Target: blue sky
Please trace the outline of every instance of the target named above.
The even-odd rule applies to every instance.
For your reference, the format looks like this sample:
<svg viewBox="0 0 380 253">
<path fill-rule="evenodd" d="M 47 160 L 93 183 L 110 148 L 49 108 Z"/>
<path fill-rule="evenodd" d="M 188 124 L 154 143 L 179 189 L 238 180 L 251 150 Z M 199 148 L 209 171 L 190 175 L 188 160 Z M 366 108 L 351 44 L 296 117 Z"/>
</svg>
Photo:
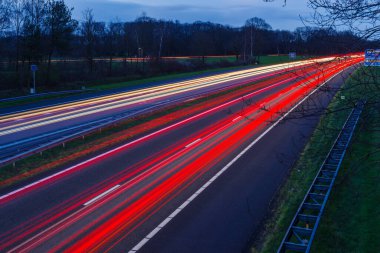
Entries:
<svg viewBox="0 0 380 253">
<path fill-rule="evenodd" d="M 306 16 L 311 12 L 307 7 L 307 0 L 288 0 L 287 6 L 283 7 L 283 0 L 277 0 L 273 2 L 266 3 L 261 0 L 182 0 L 66 0 L 67 5 L 74 8 L 74 18 L 81 20 L 83 10 L 87 8 L 93 9 L 96 20 L 103 21 L 112 21 L 117 19 L 123 21 L 129 21 L 133 20 L 144 12 L 150 17 L 169 20 L 178 20 L 182 22 L 208 21 L 235 26 L 239 26 L 243 25 L 246 19 L 256 16 L 264 19 L 275 29 L 287 29 L 292 30 L 303 25 L 298 15 Z"/>
</svg>

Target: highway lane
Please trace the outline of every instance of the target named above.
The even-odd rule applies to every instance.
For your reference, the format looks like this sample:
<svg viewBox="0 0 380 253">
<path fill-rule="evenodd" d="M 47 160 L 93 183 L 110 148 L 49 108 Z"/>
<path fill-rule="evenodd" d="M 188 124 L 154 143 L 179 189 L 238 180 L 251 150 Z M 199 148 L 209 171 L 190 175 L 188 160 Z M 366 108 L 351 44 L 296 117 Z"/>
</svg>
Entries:
<svg viewBox="0 0 380 253">
<path fill-rule="evenodd" d="M 109 96 L 91 99 L 85 101 L 77 102 L 35 110 L 5 115 L 0 118 L 0 122 L 2 123 L 0 134 L 4 135 L 7 134 L 6 130 L 11 126 L 18 127 L 23 125 L 23 121 L 27 121 L 27 123 L 31 123 L 39 122 L 35 119 L 41 117 L 45 120 L 49 120 L 53 118 L 52 114 L 60 114 L 60 116 L 67 116 L 75 110 L 76 114 L 81 113 L 80 115 L 72 115 L 71 118 L 79 117 L 91 110 L 95 110 L 94 114 L 104 110 L 117 108 L 120 106 L 124 107 L 136 103 L 142 103 L 171 95 L 200 89 L 232 81 L 240 80 L 244 80 L 253 76 L 284 69 L 284 67 L 291 67 L 282 65 L 277 67 L 269 67 L 257 69 L 234 72 L 227 74 L 222 74 L 215 76 L 208 77 L 155 87 L 111 95 Z M 64 118 L 60 121 L 63 121 L 67 118 Z"/>
<path fill-rule="evenodd" d="M 272 199 L 294 165 L 304 147 L 307 143 L 325 109 L 335 94 L 336 88 L 340 87 L 344 78 L 339 76 L 328 82 L 325 88 L 318 91 L 263 137 L 205 191 L 201 194 L 178 215 L 143 246 L 137 252 L 145 253 L 152 252 L 181 252 L 185 253 L 196 252 L 219 252 L 223 253 L 240 252 L 248 252 L 253 238 L 262 226 L 262 222 L 267 216 Z M 139 234 L 140 239 L 145 237 L 149 232 Z M 123 248 L 122 244 L 113 251 L 116 252 Z M 179 207 L 186 197 L 176 203 Z M 153 229 L 161 221 L 157 221 L 152 225 Z M 350 71 L 346 71 L 343 76 L 347 77 Z M 125 240 L 124 246 L 129 245 Z M 167 218 L 162 213 L 163 219 Z"/>
<path fill-rule="evenodd" d="M 186 81 L 191 79 L 205 77 L 223 73 L 227 73 L 232 72 L 237 70 L 215 70 L 208 73 L 198 74 L 190 77 L 178 78 L 173 78 L 172 80 L 162 81 L 158 81 L 143 83 L 136 86 L 129 86 L 120 88 L 116 88 L 107 90 L 99 90 L 88 92 L 83 93 L 66 97 L 53 98 L 34 102 L 35 103 L 30 104 L 12 105 L 14 106 L 0 108 L 0 115 L 4 115 L 16 112 L 37 109 L 48 107 L 50 106 L 66 104 L 72 102 L 76 102 L 94 98 L 98 98 L 104 96 L 117 94 L 123 92 L 132 91 L 137 90 L 143 88 L 148 88 L 166 84 L 174 82 Z M 253 68 L 248 66 L 247 66 L 238 68 L 242 70 Z"/>
<path fill-rule="evenodd" d="M 29 220 L 39 214 L 43 213 L 42 206 L 47 205 L 49 206 L 47 210 L 51 209 L 51 205 L 62 203 L 64 198 L 65 199 L 75 198 L 71 201 L 77 202 L 74 192 L 84 192 L 84 189 L 91 189 L 90 184 L 93 185 L 96 177 L 102 182 L 99 178 L 111 178 L 112 176 L 121 177 L 117 172 L 123 171 L 127 162 L 136 158 L 136 161 L 140 160 L 135 157 L 146 157 L 149 155 L 149 151 L 156 151 L 161 149 L 164 153 L 169 152 L 169 150 L 175 150 L 175 148 L 170 148 L 167 150 L 162 150 L 162 144 L 167 143 L 169 147 L 173 140 L 180 139 L 180 136 L 187 136 L 183 133 L 193 132 L 198 128 L 191 124 L 182 128 L 178 128 L 178 132 L 174 131 L 157 137 L 156 142 L 153 140 L 144 143 L 148 146 L 137 147 L 133 150 L 128 150 L 127 153 L 112 156 L 112 166 L 107 166 L 111 161 L 106 159 L 104 163 L 92 165 L 91 171 L 89 170 L 82 170 L 68 176 L 56 182 L 31 192 L 25 197 L 15 199 L 14 201 L 1 210 L 3 211 L 1 217 L 5 217 L 6 213 L 9 219 L 6 221 L 2 219 L 2 228 L 8 231 L 18 222 L 22 224 L 24 220 Z M 196 147 L 199 142 L 195 143 L 193 139 L 190 143 L 191 137 L 189 138 L 182 139 L 183 141 L 179 146 L 178 142 L 175 146 L 185 147 L 191 144 Z M 103 188 L 92 189 L 94 197 L 98 193 L 109 189 L 111 185 L 106 182 Z M 217 118 L 207 118 L 204 123 L 208 125 L 213 122 L 217 122 Z M 59 189 L 58 193 L 63 193 L 57 195 L 57 190 L 52 190 L 52 188 Z M 218 115 L 225 119 L 226 114 L 222 115 Z M 206 128 L 202 124 L 199 128 L 200 129 Z M 218 143 L 221 141 L 211 141 L 211 143 Z M 140 152 L 140 156 L 136 153 L 132 154 L 135 152 Z M 235 117 L 231 121 L 236 119 L 236 115 L 232 115 Z M 90 191 L 87 195 L 91 195 L 91 190 Z M 129 157 L 126 162 L 125 157 Z M 172 135 L 176 133 L 177 137 Z M 80 174 L 85 176 L 81 178 Z M 279 99 L 277 95 L 275 99 Z M 183 128 L 183 132 L 179 130 Z M 128 152 L 132 152 L 129 156 Z M 23 213 L 19 213 L 21 209 Z M 8 216 L 12 213 L 12 217 Z M 53 244 L 57 241 L 53 240 Z M 218 159 L 211 159 L 214 161 Z M 17 207 L 15 210 L 11 209 Z M 45 216 L 41 218 L 47 218 Z M 185 128 L 190 126 L 190 128 Z M 210 166 L 216 168 L 218 167 Z M 46 196 L 42 198 L 41 196 Z M 29 217 L 24 217 L 29 215 Z"/>
<path fill-rule="evenodd" d="M 70 136 L 105 123 L 138 114 L 189 99 L 215 91 L 220 90 L 249 82 L 261 80 L 278 74 L 285 71 L 290 71 L 294 68 L 314 63 L 314 61 L 303 61 L 290 64 L 285 64 L 259 68 L 238 71 L 226 73 L 184 81 L 133 91 L 126 92 L 75 102 L 0 116 L 0 149 L 3 153 L 3 157 L 11 157 L 13 154 L 20 153 L 20 150 L 27 150 L 31 147 L 42 145 L 65 136 Z M 330 58 L 316 60 L 319 62 L 330 60 Z"/>
<path fill-rule="evenodd" d="M 40 134 L 38 130 L 33 131 L 37 136 L 13 142 L 6 144 L 0 146 L 3 155 L 7 154 L 12 154 L 12 152 L 20 152 L 26 148 L 38 146 L 42 142 L 48 139 L 59 142 L 56 138 L 63 134 L 69 134 L 71 131 L 75 134 L 79 134 L 81 130 L 85 127 L 85 131 L 91 130 L 88 127 L 99 127 L 99 124 L 108 123 L 108 118 L 103 118 L 103 119 L 90 122 L 84 126 L 83 125 L 75 126 L 53 132 L 47 133 L 41 132 Z M 275 79 L 278 80 L 290 78 L 296 78 L 303 75 L 308 68 L 303 68 L 302 70 L 292 71 L 291 73 L 287 73 L 273 76 L 271 81 Z M 130 117 L 139 113 L 132 109 L 123 114 L 122 113 L 122 117 Z M 257 89 L 260 87 L 264 87 L 266 81 L 262 80 L 257 81 L 256 85 L 252 86 L 252 89 Z M 111 117 L 111 120 L 119 120 L 121 117 Z M 57 123 L 59 127 L 63 127 L 61 123 Z M 154 105 L 157 107 L 160 105 Z"/>
<path fill-rule="evenodd" d="M 162 150 L 163 144 L 169 144 L 168 140 L 172 140 L 181 139 L 181 137 L 186 136 L 190 133 L 199 131 L 211 123 L 215 122 L 225 117 L 226 117 L 226 109 L 221 109 L 213 116 L 209 116 L 206 118 L 180 128 L 173 132 L 170 132 L 170 137 L 168 137 L 164 134 L 156 137 L 155 141 L 148 141 L 144 143 L 144 146 L 128 150 L 126 154 L 117 155 L 112 157 L 112 167 L 106 166 L 110 168 L 110 170 L 104 171 L 104 166 L 100 166 L 84 172 L 79 172 L 85 174 L 84 178 L 89 177 L 92 185 L 97 182 L 101 182 L 104 178 L 111 177 L 115 174 L 124 169 L 126 166 L 138 163 L 141 157 L 148 156 L 156 153 Z M 45 209 L 50 208 L 50 202 L 46 202 L 46 200 L 42 200 L 42 202 L 37 205 L 32 205 L 33 209 L 23 215 L 14 217 L 13 219 L 18 219 L 25 216 L 36 214 L 42 212 L 41 208 L 48 205 Z M 83 183 L 79 183 L 82 181 L 70 181 L 62 183 L 62 185 L 70 185 L 79 188 L 77 192 L 85 191 L 88 187 L 85 179 L 82 179 Z M 57 196 L 53 198 L 58 200 L 58 204 L 62 199 L 69 198 L 75 193 L 75 191 L 71 192 L 70 190 L 65 192 L 62 196 Z M 230 109 L 233 111 L 238 111 L 245 105 L 241 103 L 237 103 Z M 265 92 L 255 96 L 255 100 L 266 96 L 270 92 Z M 43 193 L 37 193 L 36 197 L 43 194 L 52 192 L 50 190 Z M 4 224 L 2 224 L 3 229 L 8 227 Z M 168 150 L 172 145 L 168 145 Z M 125 157 L 129 158 L 125 162 Z M 28 206 L 23 206 L 23 210 Z M 34 203 L 33 200 L 30 204 Z M 33 208 L 39 207 L 36 209 Z M 30 217 L 25 218 L 29 219 Z"/>
</svg>

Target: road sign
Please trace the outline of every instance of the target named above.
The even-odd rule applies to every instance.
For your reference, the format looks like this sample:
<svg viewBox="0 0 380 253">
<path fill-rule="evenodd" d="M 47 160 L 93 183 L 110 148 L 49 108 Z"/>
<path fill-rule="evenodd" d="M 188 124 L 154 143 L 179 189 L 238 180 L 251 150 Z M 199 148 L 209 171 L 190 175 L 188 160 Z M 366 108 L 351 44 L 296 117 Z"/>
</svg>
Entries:
<svg viewBox="0 0 380 253">
<path fill-rule="evenodd" d="M 31 70 L 32 72 L 36 72 L 38 70 L 38 66 L 36 65 L 31 65 Z"/>
<path fill-rule="evenodd" d="M 296 52 L 290 52 L 289 54 L 289 58 L 292 59 L 296 59 Z"/>
<path fill-rule="evenodd" d="M 367 49 L 365 52 L 365 59 L 364 66 L 380 66 L 380 49 Z"/>
</svg>

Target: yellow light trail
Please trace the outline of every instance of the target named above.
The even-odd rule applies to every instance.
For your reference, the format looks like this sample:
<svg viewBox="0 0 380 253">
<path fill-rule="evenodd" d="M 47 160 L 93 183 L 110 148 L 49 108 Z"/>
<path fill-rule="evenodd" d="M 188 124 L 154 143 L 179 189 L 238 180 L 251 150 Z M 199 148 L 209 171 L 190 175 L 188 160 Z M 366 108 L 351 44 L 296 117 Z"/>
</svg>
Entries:
<svg viewBox="0 0 380 253">
<path fill-rule="evenodd" d="M 18 123 L 6 126 L 0 128 L 0 136 L 15 133 L 21 131 L 51 124 L 85 116 L 123 107 L 130 105 L 146 102 L 156 99 L 208 87 L 219 84 L 267 73 L 311 64 L 319 62 L 333 61 L 334 57 L 327 58 L 301 61 L 274 65 L 245 70 L 236 71 L 207 77 L 198 78 L 191 80 L 183 81 L 132 91 L 124 92 L 116 94 L 80 101 L 28 111 L 7 115 L 0 117 L 0 123 L 17 120 L 25 120 L 32 117 L 43 116 L 37 119 L 33 119 Z M 58 113 L 55 115 L 50 115 L 54 113 Z M 60 113 L 58 111 L 65 111 Z"/>
</svg>

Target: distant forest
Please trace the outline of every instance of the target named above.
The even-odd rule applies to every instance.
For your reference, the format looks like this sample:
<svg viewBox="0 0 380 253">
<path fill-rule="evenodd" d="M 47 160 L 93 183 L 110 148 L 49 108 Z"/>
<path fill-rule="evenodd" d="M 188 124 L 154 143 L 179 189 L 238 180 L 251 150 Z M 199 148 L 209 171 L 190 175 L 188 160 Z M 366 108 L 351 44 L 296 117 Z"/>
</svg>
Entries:
<svg viewBox="0 0 380 253">
<path fill-rule="evenodd" d="M 247 64 L 260 64 L 260 55 L 277 54 L 287 54 L 294 51 L 299 55 L 316 55 L 338 54 L 362 50 L 366 47 L 370 47 L 372 43 L 361 39 L 349 31 L 339 31 L 309 27 L 300 27 L 293 31 L 275 30 L 263 19 L 255 17 L 249 19 L 240 27 L 235 27 L 207 22 L 182 23 L 178 21 L 155 19 L 143 14 L 135 20 L 130 22 L 113 21 L 105 22 L 96 20 L 91 9 L 84 10 L 81 21 L 72 19 L 72 9 L 62 0 L 0 0 L 0 89 L 23 89 L 30 81 L 30 64 L 39 64 L 41 76 L 39 82 L 48 87 L 73 83 L 80 84 L 89 81 L 108 77 L 149 76 L 168 73 L 199 70 L 210 67 L 204 60 L 208 55 L 234 56 L 235 61 L 213 63 L 216 67 Z M 161 59 L 168 56 L 201 56 L 197 62 L 165 61 Z M 107 60 L 99 63 L 99 58 Z M 81 61 L 71 61 L 74 59 L 81 59 Z M 130 58 L 136 59 L 133 63 Z"/>
</svg>

